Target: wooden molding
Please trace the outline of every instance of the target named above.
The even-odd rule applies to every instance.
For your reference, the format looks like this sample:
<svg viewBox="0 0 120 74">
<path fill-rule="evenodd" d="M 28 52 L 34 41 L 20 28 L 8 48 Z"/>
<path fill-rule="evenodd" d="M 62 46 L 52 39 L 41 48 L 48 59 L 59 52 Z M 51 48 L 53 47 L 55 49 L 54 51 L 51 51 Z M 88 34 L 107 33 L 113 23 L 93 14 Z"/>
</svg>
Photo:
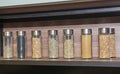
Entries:
<svg viewBox="0 0 120 74">
<path fill-rule="evenodd" d="M 54 11 L 60 10 L 64 10 L 77 9 L 90 8 L 103 7 L 118 6 L 119 6 L 120 2 L 119 0 L 113 1 L 115 0 L 97 0 L 99 1 L 95 0 L 97 1 L 91 1 L 81 2 L 77 1 L 65 2 L 57 3 L 53 4 L 55 3 L 51 4 L 44 4 L 46 5 L 42 4 L 44 5 L 39 4 L 33 5 L 24 6 L 12 7 L 0 8 L 0 14 L 9 14 L 22 13 L 39 12 Z"/>
</svg>

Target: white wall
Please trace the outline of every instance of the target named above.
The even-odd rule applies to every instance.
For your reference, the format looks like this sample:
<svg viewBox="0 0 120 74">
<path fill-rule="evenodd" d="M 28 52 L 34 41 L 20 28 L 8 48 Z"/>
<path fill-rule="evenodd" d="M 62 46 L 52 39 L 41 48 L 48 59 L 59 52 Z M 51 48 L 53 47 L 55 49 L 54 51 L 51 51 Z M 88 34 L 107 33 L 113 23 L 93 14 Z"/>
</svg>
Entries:
<svg viewBox="0 0 120 74">
<path fill-rule="evenodd" d="M 53 2 L 64 1 L 68 1 L 66 0 L 0 0 L 0 7 L 4 6 L 8 6 L 19 5 L 30 4 L 43 3 Z"/>
</svg>

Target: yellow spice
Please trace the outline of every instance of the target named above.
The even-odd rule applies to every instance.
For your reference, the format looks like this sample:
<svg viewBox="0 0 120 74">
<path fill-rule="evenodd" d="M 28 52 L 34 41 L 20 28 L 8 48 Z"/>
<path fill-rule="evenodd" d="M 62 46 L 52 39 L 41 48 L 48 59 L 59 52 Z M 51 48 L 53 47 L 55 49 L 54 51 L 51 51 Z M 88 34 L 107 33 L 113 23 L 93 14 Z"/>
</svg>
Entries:
<svg viewBox="0 0 120 74">
<path fill-rule="evenodd" d="M 91 43 L 92 39 L 92 36 L 90 35 L 82 35 L 82 56 L 80 57 L 85 58 L 92 58 L 92 41 Z"/>
</svg>

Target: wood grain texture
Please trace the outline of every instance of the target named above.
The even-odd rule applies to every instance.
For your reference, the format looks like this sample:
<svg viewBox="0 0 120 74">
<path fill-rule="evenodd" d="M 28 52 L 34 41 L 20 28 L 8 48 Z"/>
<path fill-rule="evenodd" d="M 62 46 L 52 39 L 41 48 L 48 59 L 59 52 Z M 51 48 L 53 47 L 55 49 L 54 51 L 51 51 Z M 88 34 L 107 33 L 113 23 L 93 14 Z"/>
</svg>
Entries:
<svg viewBox="0 0 120 74">
<path fill-rule="evenodd" d="M 119 21 L 120 17 L 120 16 L 109 16 L 105 17 L 96 17 L 92 18 L 94 17 L 86 18 L 70 18 L 72 19 L 68 18 L 70 19 L 65 19 L 65 17 L 62 17 L 62 19 L 57 20 L 59 19 L 49 20 L 39 20 L 41 19 L 37 20 L 33 18 L 34 20 L 29 21 L 25 21 L 21 19 L 20 20 L 22 21 L 16 22 L 7 22 L 2 24 L 4 24 L 3 27 L 5 28 L 9 28 L 24 27 L 35 27 L 48 26 L 52 26 L 50 27 L 55 26 L 60 26 L 69 25 L 82 24 L 86 24 L 87 25 L 92 24 L 107 23 L 120 23 L 120 19 Z"/>
<path fill-rule="evenodd" d="M 81 57 L 81 29 L 87 28 L 91 28 L 93 32 L 92 39 L 92 43 L 93 57 L 97 57 L 99 56 L 98 53 L 99 50 L 98 45 L 98 28 L 108 27 L 108 28 L 110 27 L 115 28 L 116 33 L 115 35 L 116 43 L 115 41 L 116 47 L 116 56 L 119 57 L 120 57 L 120 52 L 119 48 L 120 49 L 119 45 L 120 43 L 119 44 L 120 40 L 120 29 L 119 31 L 120 25 L 119 25 L 120 23 L 107 23 L 105 24 L 82 24 L 74 25 L 70 25 L 66 24 L 68 25 L 58 26 L 46 26 L 32 27 L 34 26 L 30 27 L 31 26 L 27 27 L 18 27 L 8 28 L 4 28 L 4 31 L 11 31 L 13 32 L 14 42 L 14 53 L 15 57 L 17 55 L 16 52 L 16 31 L 22 30 L 26 31 L 27 35 L 26 34 L 27 40 L 27 48 L 26 52 L 27 50 L 26 54 L 27 52 L 27 57 L 31 57 L 31 32 L 33 30 L 41 30 L 42 32 L 42 47 L 43 57 L 48 57 L 48 30 L 49 30 L 53 29 L 58 30 L 59 38 L 59 53 L 60 57 L 63 57 L 63 29 L 69 28 L 74 30 L 74 45 L 75 57 Z M 23 25 L 25 24 L 34 25 L 34 23 L 27 22 L 25 23 L 21 23 L 22 26 Z M 20 23 L 6 23 L 6 25 L 15 24 L 19 25 Z M 37 22 L 36 22 L 37 24 L 39 23 Z"/>
<path fill-rule="evenodd" d="M 120 1 L 118 0 L 95 0 L 97 1 L 92 0 L 94 1 L 90 1 L 86 2 L 88 1 L 84 2 L 77 1 L 67 2 L 69 3 L 65 2 L 67 3 L 54 4 L 40 5 L 39 4 L 35 5 L 28 6 L 18 7 L 4 8 L 0 9 L 0 14 L 6 14 L 21 13 L 36 12 L 50 11 L 63 10 L 76 9 L 91 8 L 102 7 L 117 6 L 120 4 Z"/>
</svg>

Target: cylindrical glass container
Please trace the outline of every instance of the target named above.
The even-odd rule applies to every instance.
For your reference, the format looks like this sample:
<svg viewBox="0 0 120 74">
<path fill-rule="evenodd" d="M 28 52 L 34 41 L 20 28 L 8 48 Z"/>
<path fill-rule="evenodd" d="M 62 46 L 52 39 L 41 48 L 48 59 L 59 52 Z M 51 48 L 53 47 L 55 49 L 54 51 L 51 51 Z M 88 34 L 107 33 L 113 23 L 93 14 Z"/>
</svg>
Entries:
<svg viewBox="0 0 120 74">
<path fill-rule="evenodd" d="M 64 29 L 64 58 L 70 58 L 68 59 L 73 58 L 74 58 L 74 38 L 73 29 Z"/>
<path fill-rule="evenodd" d="M 25 54 L 26 44 L 26 36 L 25 38 L 26 32 L 24 31 L 17 31 L 17 48 L 18 54 L 18 58 L 23 59 L 25 58 Z"/>
<path fill-rule="evenodd" d="M 58 31 L 56 30 L 49 30 L 48 33 L 48 38 L 49 42 L 48 40 L 49 44 L 49 58 L 54 58 L 52 59 L 56 58 L 59 58 L 59 53 L 58 40 Z"/>
<path fill-rule="evenodd" d="M 3 37 L 3 58 L 13 58 L 13 51 L 12 44 L 13 44 L 12 41 L 13 43 L 12 38 L 12 32 L 7 32 L 9 31 L 2 33 L 4 34 Z"/>
<path fill-rule="evenodd" d="M 42 58 L 42 53 L 41 40 L 41 31 L 34 30 L 36 31 L 32 31 L 32 58 L 37 58 L 35 59 Z"/>
<path fill-rule="evenodd" d="M 82 53 L 81 57 L 84 58 L 89 59 L 87 58 L 92 58 L 92 29 L 82 29 L 81 32 L 82 36 L 81 41 L 82 39 L 82 52 L 81 55 Z"/>
<path fill-rule="evenodd" d="M 32 31 L 32 58 L 37 58 L 35 59 L 42 58 L 42 54 L 41 41 L 41 31 L 35 30 L 36 31 Z"/>
<path fill-rule="evenodd" d="M 109 44 L 109 28 L 99 28 L 99 58 L 110 58 Z"/>
<path fill-rule="evenodd" d="M 109 44 L 110 56 L 112 58 L 116 57 L 115 42 L 115 29 L 114 28 L 110 28 L 109 31 L 109 38 L 110 36 Z"/>
</svg>

